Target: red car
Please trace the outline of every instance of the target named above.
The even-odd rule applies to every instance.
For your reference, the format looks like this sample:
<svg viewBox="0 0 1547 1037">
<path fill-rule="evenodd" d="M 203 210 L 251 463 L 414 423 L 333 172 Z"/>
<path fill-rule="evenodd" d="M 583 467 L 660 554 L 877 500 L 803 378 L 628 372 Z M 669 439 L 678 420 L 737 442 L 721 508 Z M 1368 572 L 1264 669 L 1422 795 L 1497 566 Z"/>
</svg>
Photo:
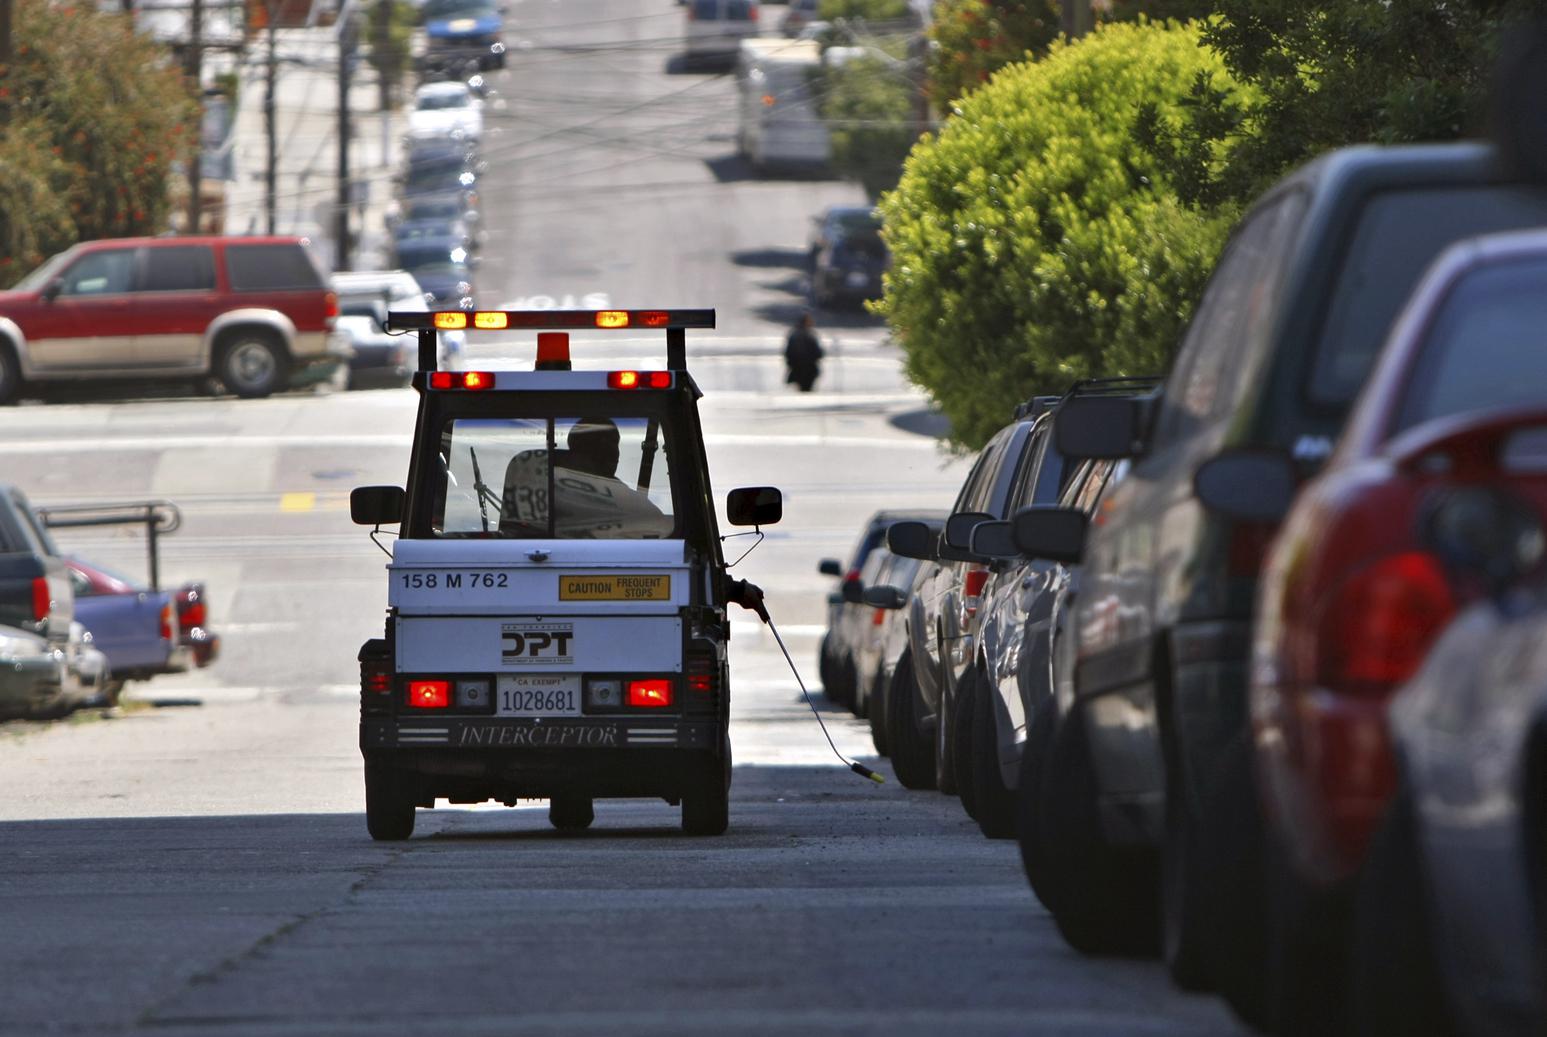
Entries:
<svg viewBox="0 0 1547 1037">
<path fill-rule="evenodd" d="M 1547 356 L 1540 344 L 1547 322 L 1547 233 L 1529 232 L 1477 238 L 1454 246 L 1436 261 L 1396 324 L 1331 462 L 1299 495 L 1273 548 L 1260 587 L 1250 695 L 1255 761 L 1269 864 L 1268 989 L 1270 1022 L 1281 1033 L 1320 1032 L 1331 1016 L 1298 1017 L 1300 1011 L 1337 1013 L 1353 881 L 1394 788 L 1396 772 L 1386 720 L 1391 694 L 1416 673 L 1432 642 L 1454 614 L 1484 591 L 1423 546 L 1438 504 L 1463 488 L 1497 494 L 1502 505 L 1547 517 Z M 1291 460 L 1258 457 L 1199 474 L 1200 484 L 1230 475 L 1236 485 L 1267 495 L 1292 492 Z M 1292 991 L 1320 991 L 1316 998 L 1297 998 Z M 1272 463 L 1280 466 L 1277 478 L 1263 479 Z"/>
<path fill-rule="evenodd" d="M 349 358 L 345 340 L 332 334 L 338 307 L 325 271 L 303 239 L 292 237 L 180 237 L 114 239 L 81 243 L 45 262 L 10 290 L 0 293 L 0 401 L 14 397 L 23 382 L 123 378 L 214 376 L 239 397 L 263 397 L 289 384 L 325 377 Z"/>
</svg>

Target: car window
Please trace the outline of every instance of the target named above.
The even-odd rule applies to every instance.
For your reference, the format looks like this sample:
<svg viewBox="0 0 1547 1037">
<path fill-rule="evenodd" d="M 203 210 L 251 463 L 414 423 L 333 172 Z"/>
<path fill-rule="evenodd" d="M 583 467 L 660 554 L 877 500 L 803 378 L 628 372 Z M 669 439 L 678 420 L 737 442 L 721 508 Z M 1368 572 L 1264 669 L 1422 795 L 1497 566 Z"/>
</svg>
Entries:
<svg viewBox="0 0 1547 1037">
<path fill-rule="evenodd" d="M 641 417 L 568 417 L 517 419 L 452 419 L 443 427 L 439 457 L 444 480 L 441 512 L 433 522 L 435 536 L 492 536 L 571 539 L 653 539 L 670 537 L 676 528 L 665 432 L 658 420 Z"/>
<path fill-rule="evenodd" d="M 76 598 L 95 596 L 96 591 L 90 579 L 84 574 L 73 568 L 69 568 L 68 572 L 73 594 Z"/>
<path fill-rule="evenodd" d="M 726 17 L 733 21 L 747 21 L 751 19 L 752 3 L 748 0 L 726 0 Z"/>
<path fill-rule="evenodd" d="M 982 450 L 952 509 L 952 513 L 981 511 L 994 483 L 994 477 L 998 469 L 998 457 L 1013 426 L 997 433 Z"/>
<path fill-rule="evenodd" d="M 1433 320 L 1401 402 L 1392 435 L 1425 421 L 1488 409 L 1547 404 L 1547 349 L 1543 349 L 1547 317 L 1547 260 L 1539 258 L 1474 270 L 1452 289 Z"/>
<path fill-rule="evenodd" d="M 1164 411 L 1157 436 L 1168 441 L 1191 435 L 1201 424 L 1224 411 L 1233 394 L 1234 381 L 1251 351 L 1262 348 L 1288 253 L 1288 238 L 1297 230 L 1305 202 L 1302 193 L 1288 194 L 1251 214 L 1232 237 L 1189 324 L 1163 398 Z"/>
<path fill-rule="evenodd" d="M 146 248 L 139 287 L 139 291 L 209 291 L 215 288 L 213 252 L 208 246 L 159 246 Z"/>
<path fill-rule="evenodd" d="M 714 20 L 720 17 L 720 0 L 694 0 L 692 12 L 694 20 Z"/>
<path fill-rule="evenodd" d="M 469 93 L 463 92 L 439 91 L 423 95 L 417 99 L 416 110 L 441 110 L 471 107 L 473 102 Z"/>
<path fill-rule="evenodd" d="M 1050 433 L 1051 424 L 1044 420 L 1032 434 L 1032 442 L 1024 453 L 1025 457 L 1009 502 L 1007 514 L 1012 514 L 1021 507 L 1033 504 L 1050 504 L 1057 500 L 1065 463 L 1053 445 Z"/>
<path fill-rule="evenodd" d="M 1071 505 L 1088 513 L 1092 511 L 1105 485 L 1113 467 L 1113 462 L 1105 460 L 1094 462 L 1086 474 L 1078 493 L 1071 499 Z"/>
<path fill-rule="evenodd" d="M 311 254 L 299 243 L 257 245 L 228 245 L 225 250 L 226 264 L 232 291 L 268 291 L 322 289 L 327 282 Z"/>
<path fill-rule="evenodd" d="M 1458 240 L 1478 234 L 1547 224 L 1547 196 L 1515 187 L 1480 185 L 1386 191 L 1374 196 L 1365 205 L 1351 239 L 1323 325 L 1307 390 L 1312 403 L 1343 408 L 1350 404 L 1362 386 L 1398 313 L 1424 270 L 1443 249 Z"/>
<path fill-rule="evenodd" d="M 61 296 L 88 296 L 125 293 L 129 291 L 132 281 L 136 249 L 128 248 L 92 251 L 82 256 L 65 270 L 61 278 Z"/>
</svg>

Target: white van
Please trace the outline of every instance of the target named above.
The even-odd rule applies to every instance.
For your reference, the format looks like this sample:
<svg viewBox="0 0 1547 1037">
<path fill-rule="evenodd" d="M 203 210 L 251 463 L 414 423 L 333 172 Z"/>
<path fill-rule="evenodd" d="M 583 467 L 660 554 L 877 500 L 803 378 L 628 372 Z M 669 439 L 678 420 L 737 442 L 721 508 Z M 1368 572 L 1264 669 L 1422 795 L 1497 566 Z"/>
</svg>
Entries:
<svg viewBox="0 0 1547 1037">
<path fill-rule="evenodd" d="M 738 153 L 759 169 L 774 167 L 823 167 L 831 160 L 831 147 L 827 128 L 820 116 L 817 103 L 817 81 L 821 68 L 821 52 L 817 41 L 768 38 L 741 41 L 736 67 L 739 103 Z"/>
<path fill-rule="evenodd" d="M 709 59 L 734 59 L 740 41 L 759 35 L 760 4 L 757 0 L 688 0 L 686 5 L 685 58 L 690 64 Z"/>
</svg>

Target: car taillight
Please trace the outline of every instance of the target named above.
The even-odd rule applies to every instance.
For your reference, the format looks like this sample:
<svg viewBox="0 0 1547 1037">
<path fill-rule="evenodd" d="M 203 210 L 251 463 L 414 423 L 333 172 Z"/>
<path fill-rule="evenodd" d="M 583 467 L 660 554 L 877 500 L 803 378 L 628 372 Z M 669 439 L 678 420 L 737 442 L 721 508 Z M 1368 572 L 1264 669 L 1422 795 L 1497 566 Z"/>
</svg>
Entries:
<svg viewBox="0 0 1547 1037">
<path fill-rule="evenodd" d="M 445 680 L 413 680 L 409 682 L 407 696 L 409 705 L 418 708 L 447 708 L 450 704 L 450 682 Z"/>
<path fill-rule="evenodd" d="M 974 616 L 980 605 L 982 592 L 990 574 L 986 568 L 974 567 L 965 576 L 963 591 L 963 612 L 968 619 Z"/>
<path fill-rule="evenodd" d="M 878 627 L 883 624 L 886 614 L 886 610 L 879 608 L 873 609 L 872 625 Z"/>
<path fill-rule="evenodd" d="M 361 682 L 362 692 L 385 695 L 391 693 L 393 682 L 391 658 L 362 658 L 361 663 Z"/>
<path fill-rule="evenodd" d="M 164 640 L 171 641 L 174 637 L 174 630 L 172 620 L 173 614 L 172 605 L 168 604 L 163 606 L 160 617 L 160 637 Z"/>
<path fill-rule="evenodd" d="M 200 600 L 196 600 L 185 607 L 180 614 L 180 626 L 185 629 L 190 629 L 205 626 L 207 611 L 204 602 Z"/>
<path fill-rule="evenodd" d="M 32 617 L 34 621 L 42 622 L 50 615 L 52 599 L 46 577 L 35 577 L 32 582 Z"/>
<path fill-rule="evenodd" d="M 629 680 L 627 694 L 627 704 L 631 707 L 657 708 L 671 706 L 673 699 L 671 679 L 661 678 Z"/>
<path fill-rule="evenodd" d="M 326 320 L 331 321 L 339 315 L 338 299 L 336 294 L 328 291 L 325 295 L 325 304 L 324 315 Z"/>
<path fill-rule="evenodd" d="M 1323 687 L 1349 695 L 1383 696 L 1413 675 L 1421 664 L 1434 638 L 1456 612 L 1456 601 L 1438 560 L 1426 553 L 1414 551 L 1389 556 L 1355 573 L 1340 585 L 1322 611 L 1317 632 L 1317 680 Z"/>
</svg>

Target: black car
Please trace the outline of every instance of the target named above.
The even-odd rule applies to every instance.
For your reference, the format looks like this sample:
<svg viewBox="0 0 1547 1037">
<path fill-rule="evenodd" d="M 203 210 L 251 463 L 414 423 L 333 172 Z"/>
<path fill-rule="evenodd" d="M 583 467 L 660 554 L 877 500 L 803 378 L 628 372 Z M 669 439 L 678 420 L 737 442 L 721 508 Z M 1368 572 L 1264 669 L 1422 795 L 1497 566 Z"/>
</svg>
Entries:
<svg viewBox="0 0 1547 1037">
<path fill-rule="evenodd" d="M 837 302 L 857 302 L 879 298 L 882 293 L 882 276 L 889 263 L 889 254 L 880 234 L 881 225 L 879 217 L 872 208 L 834 207 L 818 217 L 809 253 L 812 301 L 817 305 L 824 306 Z"/>
<path fill-rule="evenodd" d="M 1056 849 L 1066 895 L 1054 909 L 1062 930 L 1082 949 L 1133 947 L 1154 939 L 1154 898 L 1160 895 L 1161 943 L 1172 976 L 1185 987 L 1218 983 L 1247 1018 L 1263 1018 L 1265 925 L 1291 928 L 1302 954 L 1274 962 L 1279 1004 L 1319 1005 L 1327 988 L 1314 978 L 1337 963 L 1315 951 L 1317 919 L 1294 916 L 1294 891 L 1280 890 L 1265 916 L 1252 775 L 1248 766 L 1247 665 L 1257 581 L 1280 511 L 1242 519 L 1241 503 L 1271 500 L 1270 487 L 1239 485 L 1229 477 L 1235 460 L 1261 450 L 1287 455 L 1306 477 L 1327 457 L 1396 313 L 1433 257 L 1460 237 L 1547 222 L 1547 197 L 1506 179 L 1491 152 L 1480 144 L 1345 148 L 1307 164 L 1271 188 L 1236 227 L 1191 321 L 1161 393 L 1148 398 L 1073 400 L 1057 417 L 1057 443 L 1069 457 L 1133 457 L 1132 470 L 1109 498 L 1085 548 L 1082 591 L 1071 624 L 1078 663 L 1044 778 L 1050 798 L 1066 805 L 1058 815 L 1043 814 L 1045 841 Z"/>
</svg>

